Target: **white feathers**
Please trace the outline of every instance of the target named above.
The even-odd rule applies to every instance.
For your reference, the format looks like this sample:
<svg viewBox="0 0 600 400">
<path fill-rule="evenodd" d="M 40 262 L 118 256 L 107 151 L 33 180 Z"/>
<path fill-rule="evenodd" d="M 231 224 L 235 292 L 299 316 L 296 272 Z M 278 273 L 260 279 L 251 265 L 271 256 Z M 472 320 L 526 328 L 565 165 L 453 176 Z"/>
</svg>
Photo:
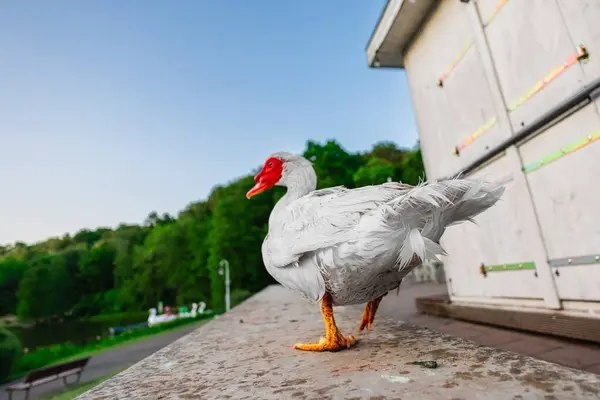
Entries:
<svg viewBox="0 0 600 400">
<path fill-rule="evenodd" d="M 456 179 L 428 184 L 423 182 L 415 187 L 400 183 L 390 183 L 353 189 L 338 187 L 314 191 L 313 179 L 306 179 L 315 173 L 309 163 L 301 163 L 294 159 L 292 168 L 288 166 L 286 180 L 288 192 L 276 205 L 270 217 L 269 233 L 263 245 L 263 257 L 266 267 L 273 277 L 285 286 L 302 293 L 304 297 L 314 300 L 320 298 L 327 289 L 337 305 L 364 302 L 395 288 L 415 264 L 411 262 L 415 256 L 420 260 L 437 259 L 438 254 L 446 254 L 438 242 L 447 226 L 470 220 L 496 203 L 504 191 L 503 182 L 495 183 L 477 179 Z"/>
<path fill-rule="evenodd" d="M 504 187 L 483 180 L 469 179 L 455 179 L 434 183 L 426 186 L 422 185 L 414 188 L 409 194 L 398 200 L 399 205 L 396 209 L 403 219 L 412 229 L 405 239 L 400 250 L 398 262 L 401 269 L 407 266 L 413 256 L 417 256 L 423 261 L 430 258 L 437 259 L 437 254 L 446 254 L 438 243 L 446 227 L 466 221 L 471 221 L 477 215 L 490 207 L 498 201 L 504 191 Z"/>
<path fill-rule="evenodd" d="M 397 262 L 399 265 L 400 270 L 406 267 L 410 262 L 413 256 L 417 256 L 419 259 L 423 260 L 425 257 L 425 244 L 424 239 L 421 234 L 417 228 L 412 228 L 406 236 L 402 244 L 398 257 Z"/>
</svg>

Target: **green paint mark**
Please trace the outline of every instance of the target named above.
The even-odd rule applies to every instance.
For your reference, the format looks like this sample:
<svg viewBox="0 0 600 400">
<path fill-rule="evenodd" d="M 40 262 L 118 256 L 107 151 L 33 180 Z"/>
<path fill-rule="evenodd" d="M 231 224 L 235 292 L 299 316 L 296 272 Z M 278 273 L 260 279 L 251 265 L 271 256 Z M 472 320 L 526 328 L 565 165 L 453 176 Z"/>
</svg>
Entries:
<svg viewBox="0 0 600 400">
<path fill-rule="evenodd" d="M 529 164 L 523 167 L 523 171 L 526 173 L 529 173 L 542 167 L 565 156 L 578 150 L 586 146 L 599 139 L 600 139 L 600 128 L 584 137 L 573 142 L 565 146 L 560 149 L 549 154 L 539 160 Z"/>
<path fill-rule="evenodd" d="M 485 271 L 488 272 L 509 271 L 520 270 L 529 270 L 536 269 L 536 265 L 535 262 L 526 262 L 522 263 L 507 264 L 495 265 L 484 265 Z"/>
</svg>

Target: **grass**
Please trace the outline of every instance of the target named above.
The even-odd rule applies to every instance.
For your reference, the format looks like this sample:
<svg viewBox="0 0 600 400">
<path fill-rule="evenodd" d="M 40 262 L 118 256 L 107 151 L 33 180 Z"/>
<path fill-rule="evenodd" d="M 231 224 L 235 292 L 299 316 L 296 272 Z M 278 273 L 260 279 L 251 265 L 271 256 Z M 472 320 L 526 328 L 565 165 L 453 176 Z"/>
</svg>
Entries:
<svg viewBox="0 0 600 400">
<path fill-rule="evenodd" d="M 129 312 L 106 314 L 102 314 L 89 317 L 82 318 L 82 320 L 92 322 L 118 321 L 122 320 L 143 321 L 147 320 L 148 316 L 148 311 L 141 311 L 139 312 Z"/>
<path fill-rule="evenodd" d="M 57 394 L 49 396 L 44 398 L 46 400 L 71 400 L 84 393 L 96 386 L 104 381 L 109 379 L 126 368 L 120 368 L 100 378 L 84 383 L 75 386 L 71 386 L 67 388 L 63 391 Z"/>
<path fill-rule="evenodd" d="M 81 346 L 66 344 L 40 347 L 33 351 L 22 355 L 13 368 L 13 374 L 5 380 L 6 382 L 18 379 L 27 374 L 28 372 L 52 365 L 57 364 L 75 359 L 92 355 L 123 345 L 132 343 L 145 338 L 156 335 L 198 322 L 205 322 L 212 317 L 212 314 L 197 316 L 199 317 L 192 319 L 193 318 L 180 319 L 147 328 L 143 328 L 124 332 L 116 336 L 103 338 L 97 342 Z"/>
</svg>

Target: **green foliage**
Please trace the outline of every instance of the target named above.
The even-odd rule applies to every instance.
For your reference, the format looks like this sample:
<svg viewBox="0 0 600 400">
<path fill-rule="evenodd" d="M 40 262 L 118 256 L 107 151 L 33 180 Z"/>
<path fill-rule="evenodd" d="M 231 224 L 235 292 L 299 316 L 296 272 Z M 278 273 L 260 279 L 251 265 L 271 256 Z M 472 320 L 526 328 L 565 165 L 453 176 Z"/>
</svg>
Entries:
<svg viewBox="0 0 600 400">
<path fill-rule="evenodd" d="M 72 236 L 68 234 L 30 245 L 18 242 L 12 245 L 0 247 L 0 315 L 16 313 L 20 320 L 44 321 L 67 318 L 89 318 L 104 314 L 139 312 L 144 313 L 159 302 L 175 307 L 203 301 L 213 310 L 224 309 L 224 276 L 219 274 L 219 262 L 224 259 L 229 260 L 234 304 L 274 282 L 263 266 L 260 246 L 267 232 L 268 218 L 275 203 L 285 192 L 279 186 L 247 201 L 245 194 L 254 184 L 252 174 L 214 188 L 206 200 L 189 204 L 177 217 L 152 211 L 142 224 L 123 224 L 115 228 L 82 229 Z M 343 185 L 350 188 L 386 182 L 390 178 L 414 185 L 425 178 L 420 150 L 401 149 L 391 142 L 378 143 L 368 153 L 350 153 L 333 139 L 323 144 L 309 141 L 303 155 L 312 161 L 317 174 L 319 188 Z"/>
<path fill-rule="evenodd" d="M 364 162 L 363 158 L 358 154 L 352 154 L 343 149 L 339 143 L 334 140 L 330 140 L 325 145 L 321 145 L 312 141 L 308 141 L 306 150 L 303 156 L 313 162 L 313 166 L 318 177 L 318 188 L 324 188 L 341 185 L 351 188 L 355 187 L 353 176 L 355 172 Z"/>
<path fill-rule="evenodd" d="M 420 148 L 417 150 L 408 154 L 406 158 L 402 163 L 402 181 L 406 183 L 414 185 L 420 181 L 418 180 L 426 181 L 426 176 Z"/>
<path fill-rule="evenodd" d="M 13 256 L 11 256 L 0 259 L 0 315 L 15 314 L 17 310 L 18 301 L 17 292 L 20 282 L 28 266 L 28 263 Z"/>
<path fill-rule="evenodd" d="M 375 157 L 371 157 L 364 166 L 361 166 L 356 172 L 353 177 L 354 181 L 357 186 L 373 185 L 380 184 L 387 181 L 388 178 L 393 178 L 396 172 L 393 164 L 389 161 Z"/>
<path fill-rule="evenodd" d="M 113 274 L 116 252 L 115 248 L 107 243 L 101 243 L 87 252 L 82 258 L 78 270 L 78 276 L 80 283 L 83 287 L 84 293 L 98 293 L 110 290 L 114 287 L 114 281 Z"/>
<path fill-rule="evenodd" d="M 275 203 L 274 196 L 278 192 L 277 188 L 257 196 L 249 203 L 245 204 L 238 199 L 245 199 L 245 194 L 254 182 L 252 177 L 248 176 L 229 185 L 219 192 L 215 208 L 212 215 L 212 225 L 208 242 L 209 252 L 208 263 L 210 280 L 212 284 L 211 298 L 213 307 L 219 309 L 224 308 L 224 276 L 218 275 L 219 263 L 222 259 L 228 259 L 230 266 L 231 286 L 235 288 L 245 288 L 253 292 L 257 291 L 273 281 L 262 265 L 261 245 L 265 235 L 270 211 Z"/>
<path fill-rule="evenodd" d="M 21 345 L 16 336 L 6 329 L 0 327 L 0 383 L 9 376 L 13 370 L 16 363 L 22 351 Z"/>
<path fill-rule="evenodd" d="M 82 253 L 77 249 L 69 249 L 60 253 L 35 260 L 30 267 L 26 270 L 20 283 L 18 292 L 19 304 L 17 311 L 19 318 L 39 320 L 50 317 L 64 315 L 73 308 L 81 297 L 80 287 L 76 278 Z"/>
<path fill-rule="evenodd" d="M 17 311 L 20 317 L 28 319 L 41 320 L 42 318 L 51 316 L 53 311 L 50 299 L 56 296 L 53 290 L 52 271 L 49 265 L 40 261 L 47 261 L 44 259 L 37 262 L 26 271 L 20 283 L 18 293 L 19 303 Z"/>
</svg>

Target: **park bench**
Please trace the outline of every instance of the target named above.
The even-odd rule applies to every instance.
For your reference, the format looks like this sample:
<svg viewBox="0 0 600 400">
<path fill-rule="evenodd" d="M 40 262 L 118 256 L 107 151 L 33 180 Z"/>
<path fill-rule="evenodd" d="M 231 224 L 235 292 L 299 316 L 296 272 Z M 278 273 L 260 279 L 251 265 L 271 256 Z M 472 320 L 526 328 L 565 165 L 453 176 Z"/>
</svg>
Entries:
<svg viewBox="0 0 600 400">
<path fill-rule="evenodd" d="M 51 382 L 62 378 L 64 384 L 68 386 L 67 377 L 74 375 L 77 375 L 75 383 L 79 383 L 80 377 L 90 358 L 91 357 L 86 357 L 55 365 L 32 371 L 27 374 L 22 382 L 11 385 L 6 388 L 9 393 L 9 400 L 11 400 L 13 392 L 18 391 L 26 391 L 25 399 L 28 399 L 31 388 Z"/>
</svg>

